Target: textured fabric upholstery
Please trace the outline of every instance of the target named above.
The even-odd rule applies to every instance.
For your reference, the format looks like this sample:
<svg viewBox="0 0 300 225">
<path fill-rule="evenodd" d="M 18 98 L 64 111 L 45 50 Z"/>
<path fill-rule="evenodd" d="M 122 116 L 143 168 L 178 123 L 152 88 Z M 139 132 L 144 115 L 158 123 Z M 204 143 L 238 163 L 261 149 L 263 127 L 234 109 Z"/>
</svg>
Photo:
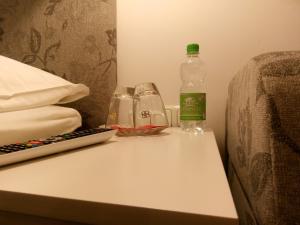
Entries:
<svg viewBox="0 0 300 225">
<path fill-rule="evenodd" d="M 105 122 L 108 111 L 110 97 L 116 85 L 116 0 L 0 0 L 0 54 L 34 66 L 53 73 L 75 83 L 83 83 L 90 88 L 90 96 L 70 105 L 80 111 L 86 126 L 96 126 Z"/>
<path fill-rule="evenodd" d="M 300 219 L 300 52 L 277 52 L 264 54 L 253 58 L 232 80 L 229 86 L 229 94 L 227 106 L 227 116 L 226 137 L 229 160 L 229 181 L 240 218 L 242 224 L 279 225 L 300 225 Z"/>
</svg>

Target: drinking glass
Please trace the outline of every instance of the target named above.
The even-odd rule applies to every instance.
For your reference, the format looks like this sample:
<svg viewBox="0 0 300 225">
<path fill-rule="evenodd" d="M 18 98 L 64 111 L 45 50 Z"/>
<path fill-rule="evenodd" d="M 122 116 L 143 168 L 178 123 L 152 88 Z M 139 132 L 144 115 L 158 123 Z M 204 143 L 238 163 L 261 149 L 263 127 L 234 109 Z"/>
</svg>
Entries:
<svg viewBox="0 0 300 225">
<path fill-rule="evenodd" d="M 154 83 L 143 83 L 135 86 L 134 94 L 133 99 L 133 114 L 135 129 L 137 130 L 150 132 L 153 131 L 159 131 L 168 127 L 168 122 L 165 108 L 161 97 L 157 88 Z"/>
<path fill-rule="evenodd" d="M 128 87 L 124 87 L 118 86 L 114 92 L 110 103 L 109 112 L 107 120 L 106 127 L 109 127 L 115 129 L 130 128 L 134 128 L 133 111 L 133 98 L 134 88 Z"/>
</svg>

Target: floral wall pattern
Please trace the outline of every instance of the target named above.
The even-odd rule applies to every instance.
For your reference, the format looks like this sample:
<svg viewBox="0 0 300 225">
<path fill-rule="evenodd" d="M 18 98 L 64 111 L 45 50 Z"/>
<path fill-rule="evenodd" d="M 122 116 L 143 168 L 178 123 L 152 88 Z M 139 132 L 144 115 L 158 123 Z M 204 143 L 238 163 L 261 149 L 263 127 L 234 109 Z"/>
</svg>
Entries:
<svg viewBox="0 0 300 225">
<path fill-rule="evenodd" d="M 68 106 L 74 107 L 80 111 L 84 120 L 84 126 L 96 126 L 105 122 L 111 95 L 116 85 L 117 79 L 116 72 L 116 0 L 4 0 L 0 0 L 0 54 L 53 73 L 75 83 L 83 83 L 90 87 L 91 95 Z"/>
</svg>

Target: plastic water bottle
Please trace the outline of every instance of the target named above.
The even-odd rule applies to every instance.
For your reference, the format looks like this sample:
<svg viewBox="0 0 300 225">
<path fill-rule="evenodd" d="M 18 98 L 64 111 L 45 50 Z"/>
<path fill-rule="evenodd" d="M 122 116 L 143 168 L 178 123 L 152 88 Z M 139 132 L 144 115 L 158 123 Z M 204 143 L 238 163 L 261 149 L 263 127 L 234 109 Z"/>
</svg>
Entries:
<svg viewBox="0 0 300 225">
<path fill-rule="evenodd" d="M 182 81 L 182 85 L 180 91 L 180 125 L 182 130 L 196 134 L 202 134 L 204 131 L 206 116 L 206 93 L 205 80 L 206 71 L 204 62 L 199 58 L 199 44 L 187 44 L 187 59 L 181 65 L 180 72 Z"/>
</svg>

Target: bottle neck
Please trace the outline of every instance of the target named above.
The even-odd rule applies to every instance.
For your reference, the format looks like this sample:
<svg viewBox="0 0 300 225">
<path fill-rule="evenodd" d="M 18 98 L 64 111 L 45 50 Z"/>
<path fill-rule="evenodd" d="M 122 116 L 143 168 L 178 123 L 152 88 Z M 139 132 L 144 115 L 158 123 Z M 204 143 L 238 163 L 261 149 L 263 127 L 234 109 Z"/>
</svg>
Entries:
<svg viewBox="0 0 300 225">
<path fill-rule="evenodd" d="M 193 54 L 189 53 L 187 55 L 188 58 L 194 58 L 199 57 L 199 53 L 191 53 Z"/>
</svg>

